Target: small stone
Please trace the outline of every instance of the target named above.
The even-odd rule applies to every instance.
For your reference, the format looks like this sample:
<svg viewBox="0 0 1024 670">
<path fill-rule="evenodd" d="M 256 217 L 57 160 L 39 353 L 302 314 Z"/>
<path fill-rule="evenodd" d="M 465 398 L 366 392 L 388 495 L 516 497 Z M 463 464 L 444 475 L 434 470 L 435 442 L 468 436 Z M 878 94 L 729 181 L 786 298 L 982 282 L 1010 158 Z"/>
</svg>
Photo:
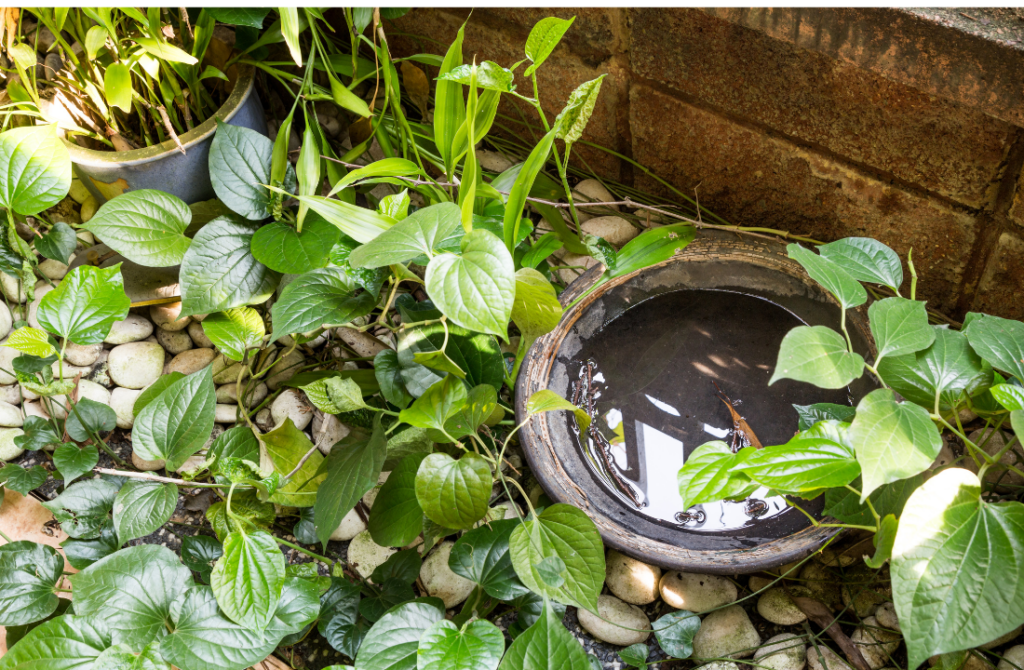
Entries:
<svg viewBox="0 0 1024 670">
<path fill-rule="evenodd" d="M 872 588 L 861 585 L 851 585 L 843 584 L 842 589 L 842 600 L 845 607 L 852 607 L 860 619 L 873 616 L 879 606 L 888 600 L 892 596 L 880 592 Z"/>
<path fill-rule="evenodd" d="M 38 310 L 42 297 L 56 288 L 46 284 L 41 285 L 37 284 L 35 291 L 35 299 L 29 305 L 27 321 L 32 328 L 43 329 L 37 317 Z"/>
<path fill-rule="evenodd" d="M 930 467 L 931 470 L 937 470 L 951 463 L 955 460 L 955 456 L 949 444 L 946 440 L 943 440 L 943 444 L 938 455 Z"/>
<path fill-rule="evenodd" d="M 66 403 L 67 401 L 66 397 L 62 395 L 40 398 L 40 403 L 43 409 L 48 415 L 60 419 L 66 419 L 67 415 Z"/>
<path fill-rule="evenodd" d="M 5 402 L 0 402 L 0 427 L 11 428 L 21 427 L 24 422 L 21 409 L 16 405 Z"/>
<path fill-rule="evenodd" d="M 746 658 L 752 655 L 762 641 L 744 609 L 737 604 L 709 613 L 704 619 L 693 640 L 693 655 L 694 659 L 709 658 Z"/>
<path fill-rule="evenodd" d="M 162 373 L 164 361 L 164 350 L 159 344 L 146 342 L 130 342 L 132 343 L 118 345 L 111 350 L 108 358 L 109 374 L 114 383 L 125 388 L 136 389 L 142 389 L 156 381 Z"/>
<path fill-rule="evenodd" d="M 273 422 L 269 408 L 264 408 L 257 413 L 254 420 L 256 424 L 262 431 L 267 432 L 273 429 Z"/>
<path fill-rule="evenodd" d="M 215 404 L 215 422 L 220 423 L 225 423 L 232 424 L 237 422 L 237 405 L 219 404 Z"/>
<path fill-rule="evenodd" d="M 364 579 L 368 579 L 374 570 L 392 555 L 397 553 L 397 549 L 377 545 L 372 539 L 368 530 L 359 533 L 352 538 L 347 551 L 347 558 L 349 565 L 355 569 Z"/>
<path fill-rule="evenodd" d="M 846 661 L 830 648 L 818 642 L 817 646 L 813 646 L 806 650 L 806 662 L 809 670 L 854 670 Z"/>
<path fill-rule="evenodd" d="M 28 298 L 28 294 L 26 285 L 5 272 L 0 272 L 0 289 L 8 300 L 14 301 L 20 303 L 25 303 Z"/>
<path fill-rule="evenodd" d="M 13 372 L 13 360 L 23 354 L 19 351 L 5 346 L 0 346 L 0 384 L 7 385 L 16 383 L 17 379 L 7 372 Z M 0 275 L 4 274 L 0 271 Z"/>
<path fill-rule="evenodd" d="M 101 385 L 85 379 L 80 379 L 78 386 L 79 400 L 86 399 L 109 406 L 111 397 L 111 392 Z"/>
<path fill-rule="evenodd" d="M 774 581 L 774 579 L 761 576 L 754 574 L 756 575 L 751 575 L 748 581 L 748 589 L 753 593 L 759 592 L 769 587 Z"/>
<path fill-rule="evenodd" d="M 333 541 L 347 541 L 351 540 L 360 533 L 366 530 L 367 526 L 360 516 L 354 508 L 345 515 L 338 527 L 331 535 L 329 539 Z"/>
<path fill-rule="evenodd" d="M 40 396 L 32 391 L 19 384 L 19 391 L 24 399 L 30 401 L 35 400 L 39 400 Z"/>
<path fill-rule="evenodd" d="M 188 334 L 197 347 L 208 348 L 213 348 L 214 346 L 212 342 L 207 335 L 206 335 L 201 323 L 197 321 L 194 321 L 188 325 L 187 330 Z"/>
<path fill-rule="evenodd" d="M 240 363 L 227 362 L 230 360 L 222 356 L 215 358 L 213 365 L 213 380 L 215 384 L 219 384 L 238 383 L 240 376 L 242 381 L 248 379 L 249 375 L 248 368 Z"/>
<path fill-rule="evenodd" d="M 51 259 L 47 259 L 39 263 L 38 268 L 41 274 L 50 279 L 56 281 L 63 279 L 69 270 L 69 265 L 63 263 L 59 261 Z M 74 260 L 75 254 L 70 255 L 69 262 Z"/>
<path fill-rule="evenodd" d="M 275 426 L 283 425 L 289 418 L 298 430 L 304 430 L 312 420 L 313 407 L 309 403 L 304 393 L 298 389 L 286 389 L 274 399 L 270 407 Z"/>
<path fill-rule="evenodd" d="M 237 404 L 238 400 L 238 383 L 228 383 L 217 387 L 216 392 L 217 402 L 227 404 Z M 251 408 L 256 406 L 265 399 L 269 392 L 266 384 L 261 382 L 249 390 L 246 406 Z M 246 385 L 243 383 L 243 390 Z"/>
<path fill-rule="evenodd" d="M 166 351 L 172 355 L 177 355 L 193 348 L 193 342 L 189 335 L 184 331 L 171 331 L 161 327 L 156 328 L 156 337 L 158 342 Z"/>
<path fill-rule="evenodd" d="M 754 653 L 754 661 L 762 668 L 770 668 L 774 670 L 803 670 L 806 662 L 806 647 L 801 637 L 790 633 L 784 633 L 770 638 Z"/>
<path fill-rule="evenodd" d="M 148 320 L 143 317 L 134 314 L 130 314 L 123 320 L 114 322 L 108 335 L 104 341 L 107 344 L 116 345 L 120 345 L 143 340 L 152 335 L 154 328 L 153 324 Z"/>
<path fill-rule="evenodd" d="M 582 224 L 582 228 L 585 233 L 592 234 L 602 238 L 615 248 L 619 249 L 639 234 L 639 230 L 624 218 L 616 216 L 604 216 L 593 218 Z"/>
<path fill-rule="evenodd" d="M 207 457 L 207 450 L 204 448 L 187 458 L 175 471 L 182 474 L 187 473 L 196 472 L 202 469 Z"/>
<path fill-rule="evenodd" d="M 92 246 L 96 244 L 95 239 L 91 232 L 84 230 L 76 230 L 76 236 L 81 243 L 86 246 Z M 83 218 L 82 223 L 86 222 L 88 220 Z M 98 204 L 94 207 L 98 208 Z"/>
<path fill-rule="evenodd" d="M 89 195 L 81 205 L 80 214 L 81 223 L 87 223 L 95 214 L 99 207 L 98 202 L 95 197 Z M 87 231 L 78 231 L 77 237 L 90 246 L 95 243 L 93 236 Z M 88 234 L 88 239 L 82 235 L 83 232 Z"/>
<path fill-rule="evenodd" d="M 15 384 L 8 385 L 0 385 L 0 401 L 13 405 L 21 405 L 22 399 L 19 387 Z"/>
<path fill-rule="evenodd" d="M 716 661 L 703 665 L 699 666 L 694 670 L 740 670 L 740 666 L 735 663 L 724 661 Z"/>
<path fill-rule="evenodd" d="M 354 351 L 357 357 L 373 358 L 381 351 L 388 349 L 388 347 L 370 334 L 345 327 L 339 327 L 335 331 L 339 338 Z"/>
<path fill-rule="evenodd" d="M 103 344 L 87 345 L 81 345 L 70 342 L 66 345 L 65 354 L 65 360 L 69 363 L 76 366 L 85 367 L 91 366 L 98 361 L 103 350 Z"/>
<path fill-rule="evenodd" d="M 1013 640 L 1024 630 L 1024 626 L 1017 626 L 1017 627 L 1005 634 L 989 642 L 979 646 L 980 649 L 988 650 L 996 648 Z"/>
<path fill-rule="evenodd" d="M 476 152 L 477 159 L 481 168 L 489 172 L 501 173 L 513 166 L 513 163 L 503 155 L 497 152 L 479 149 Z"/>
<path fill-rule="evenodd" d="M 207 348 L 199 348 L 188 350 L 178 354 L 168 363 L 167 372 L 179 372 L 185 375 L 188 375 L 201 370 L 212 363 L 216 357 L 215 350 Z"/>
<path fill-rule="evenodd" d="M 821 550 L 814 555 L 814 559 L 826 566 L 831 567 L 847 567 L 858 561 L 859 557 L 855 555 L 841 551 L 837 551 L 829 547 Z"/>
<path fill-rule="evenodd" d="M 41 405 L 39 401 L 25 401 L 22 405 L 24 416 L 26 418 L 33 416 L 49 420 L 50 416 Z"/>
<path fill-rule="evenodd" d="M 446 541 L 440 543 L 423 561 L 419 575 L 422 583 L 430 596 L 440 598 L 444 603 L 445 608 L 452 608 L 466 600 L 475 587 L 475 583 L 454 573 L 449 566 L 449 558 L 454 542 Z"/>
<path fill-rule="evenodd" d="M 598 595 L 598 612 L 600 618 L 587 610 L 581 608 L 576 612 L 580 625 L 596 639 L 611 644 L 625 646 L 644 642 L 650 637 L 650 622 L 647 616 L 640 608 L 609 595 Z M 646 631 L 628 629 L 647 629 Z"/>
<path fill-rule="evenodd" d="M 19 428 L 13 427 L 7 428 L 0 428 L 0 461 L 10 461 L 20 456 L 25 451 L 14 443 L 14 439 L 19 436 L 24 435 L 24 431 Z"/>
<path fill-rule="evenodd" d="M 110 406 L 114 410 L 117 417 L 116 426 L 122 429 L 131 429 L 134 423 L 134 414 L 133 409 L 135 403 L 144 390 L 138 390 L 116 387 L 110 394 Z"/>
<path fill-rule="evenodd" d="M 609 549 L 606 560 L 606 583 L 609 589 L 615 596 L 628 603 L 636 605 L 646 605 L 656 600 L 659 594 L 659 584 L 661 577 L 661 568 L 649 565 L 613 549 Z"/>
<path fill-rule="evenodd" d="M 372 509 L 373 505 L 382 485 L 386 482 L 390 474 L 390 470 L 386 472 L 383 472 L 379 475 L 377 485 L 371 489 L 362 497 L 362 501 L 367 507 Z"/>
<path fill-rule="evenodd" d="M 91 194 L 85 185 L 78 178 L 73 178 L 69 192 L 69 196 L 80 205 L 84 203 L 87 198 L 92 197 Z M 80 43 L 76 42 L 73 46 L 77 45 Z"/>
<path fill-rule="evenodd" d="M 659 586 L 662 599 L 671 607 L 698 613 L 709 611 L 735 601 L 738 596 L 738 589 L 734 583 L 722 576 L 696 574 L 677 571 L 673 571 L 663 574 Z"/>
<path fill-rule="evenodd" d="M 138 469 L 142 471 L 155 471 L 163 469 L 165 466 L 165 461 L 161 460 L 149 461 L 144 459 L 135 452 L 133 451 L 131 456 L 132 464 Z"/>
<path fill-rule="evenodd" d="M 880 626 L 900 632 L 901 630 L 895 608 L 894 603 L 888 602 L 881 605 L 875 612 L 875 616 Z"/>
<path fill-rule="evenodd" d="M 1024 668 L 1024 645 L 1016 645 L 1006 650 L 1002 653 L 1003 659 L 998 662 L 997 670 L 1019 670 L 1019 668 Z"/>
<path fill-rule="evenodd" d="M 581 223 L 588 221 L 595 218 L 595 212 L 605 209 L 621 210 L 617 204 L 603 208 L 579 207 L 578 203 L 595 203 L 616 201 L 614 197 L 598 179 L 584 179 L 573 190 L 573 198 L 577 205 L 577 213 Z"/>
<path fill-rule="evenodd" d="M 305 360 L 302 354 L 297 351 L 293 351 L 278 359 L 271 368 L 269 373 L 269 377 L 266 381 L 268 388 L 272 391 L 276 391 L 282 383 L 286 382 L 297 373 Z"/>
<path fill-rule="evenodd" d="M 191 317 L 180 318 L 180 313 L 182 309 L 181 301 L 162 305 L 154 305 L 150 307 L 150 317 L 154 324 L 167 330 L 172 331 L 177 331 L 184 330 L 192 321 Z"/>
<path fill-rule="evenodd" d="M 862 622 L 862 626 L 857 628 L 850 638 L 858 648 L 871 670 L 880 670 L 888 664 L 890 655 L 896 650 L 902 637 L 897 633 L 880 628 L 875 617 L 867 617 Z"/>
<path fill-rule="evenodd" d="M 560 259 L 563 265 L 570 266 L 577 268 L 581 266 L 586 269 L 563 269 L 558 270 L 559 275 L 564 282 L 571 283 L 590 267 L 601 264 L 596 259 L 590 256 L 581 255 L 567 252 L 562 255 Z"/>
<path fill-rule="evenodd" d="M 806 620 L 806 615 L 797 607 L 788 593 L 780 588 L 772 588 L 763 593 L 757 602 L 757 610 L 760 615 L 772 623 L 780 625 L 795 625 Z"/>
<path fill-rule="evenodd" d="M 12 331 L 13 321 L 12 315 L 7 305 L 0 301 L 0 339 L 5 338 Z"/>
<path fill-rule="evenodd" d="M 313 426 L 313 441 L 324 455 L 328 455 L 335 444 L 346 437 L 350 432 L 349 427 L 341 423 L 339 419 L 333 415 L 325 415 L 319 426 Z"/>
</svg>

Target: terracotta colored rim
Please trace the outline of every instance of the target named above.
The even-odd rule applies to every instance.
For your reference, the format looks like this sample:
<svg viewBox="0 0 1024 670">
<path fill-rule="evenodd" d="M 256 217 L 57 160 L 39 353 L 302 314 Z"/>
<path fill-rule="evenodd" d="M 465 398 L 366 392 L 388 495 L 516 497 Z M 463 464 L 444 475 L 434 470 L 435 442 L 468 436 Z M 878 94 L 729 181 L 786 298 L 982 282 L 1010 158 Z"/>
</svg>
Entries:
<svg viewBox="0 0 1024 670">
<path fill-rule="evenodd" d="M 685 571 L 725 574 L 753 572 L 773 568 L 808 556 L 837 534 L 837 529 L 808 526 L 777 539 L 751 541 L 729 548 L 697 548 L 680 546 L 684 538 L 694 538 L 696 534 L 684 535 L 677 531 L 643 533 L 638 528 L 651 528 L 651 521 L 641 519 L 639 512 L 614 509 L 591 481 L 575 481 L 568 471 L 579 473 L 579 466 L 566 450 L 576 450 L 575 444 L 568 443 L 564 426 L 556 426 L 555 422 L 568 422 L 568 412 L 551 412 L 533 416 L 520 431 L 520 438 L 524 455 L 535 477 L 552 500 L 581 508 L 593 519 L 607 545 L 647 563 Z M 524 421 L 526 402 L 533 393 L 549 387 L 560 351 L 567 338 L 584 337 L 573 333 L 592 327 L 580 322 L 589 309 L 604 296 L 641 276 L 672 264 L 692 261 L 707 262 L 719 257 L 730 263 L 756 263 L 770 272 L 778 271 L 806 285 L 808 291 L 822 294 L 818 300 L 835 306 L 838 321 L 838 304 L 816 287 L 800 266 L 786 257 L 784 245 L 747 238 L 741 240 L 710 231 L 699 234 L 695 242 L 671 259 L 650 268 L 606 282 L 568 311 L 554 331 L 537 340 L 527 354 L 516 384 L 516 423 Z M 874 349 L 867 326 L 865 311 L 850 310 L 847 319 L 856 344 L 869 356 Z M 599 268 L 592 268 L 571 284 L 560 296 L 563 305 L 567 305 L 584 293 L 600 276 Z M 693 544 L 714 544 L 700 540 Z M 669 291 L 686 287 L 678 284 Z"/>
<path fill-rule="evenodd" d="M 114 164 L 124 166 L 138 166 L 158 160 L 170 153 L 179 151 L 178 147 L 171 139 L 159 144 L 126 152 L 110 152 L 88 149 L 64 140 L 73 162 L 79 165 L 101 168 L 108 168 Z M 251 66 L 239 66 L 238 79 L 227 100 L 215 114 L 198 126 L 179 136 L 182 146 L 186 149 L 209 138 L 216 130 L 216 120 L 228 122 L 235 116 L 255 89 L 255 69 Z"/>
</svg>

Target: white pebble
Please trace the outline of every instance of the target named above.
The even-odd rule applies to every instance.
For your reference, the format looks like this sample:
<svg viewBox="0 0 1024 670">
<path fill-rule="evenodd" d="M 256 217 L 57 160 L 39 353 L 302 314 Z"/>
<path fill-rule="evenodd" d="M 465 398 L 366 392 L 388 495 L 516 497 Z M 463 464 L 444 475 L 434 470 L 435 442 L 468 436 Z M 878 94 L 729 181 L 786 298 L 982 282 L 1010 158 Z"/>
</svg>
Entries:
<svg viewBox="0 0 1024 670">
<path fill-rule="evenodd" d="M 624 602 L 610 595 L 598 595 L 598 612 L 600 618 L 589 611 L 581 608 L 576 612 L 581 626 L 597 639 L 615 645 L 628 646 L 646 641 L 650 635 L 650 622 L 647 616 L 639 607 Z M 647 629 L 645 630 L 629 630 L 631 629 Z"/>
<path fill-rule="evenodd" d="M 289 418 L 298 430 L 304 430 L 311 422 L 313 409 L 302 391 L 295 389 L 286 389 L 274 399 L 270 407 L 275 427 L 283 424 Z"/>
<path fill-rule="evenodd" d="M 368 530 L 359 533 L 352 538 L 347 551 L 347 562 L 364 578 L 369 578 L 373 571 L 390 557 L 398 551 L 393 548 L 383 547 L 374 543 Z"/>
<path fill-rule="evenodd" d="M 807 667 L 811 670 L 853 670 L 846 661 L 830 648 L 826 646 L 819 641 L 818 645 L 807 649 L 806 656 Z"/>
<path fill-rule="evenodd" d="M 678 571 L 664 573 L 659 585 L 662 598 L 670 607 L 698 613 L 709 611 L 735 601 L 738 596 L 738 590 L 735 584 L 727 578 L 721 576 L 689 573 Z"/>
<path fill-rule="evenodd" d="M 114 322 L 109 333 L 104 342 L 113 345 L 120 345 L 143 340 L 152 335 L 154 328 L 153 324 L 148 320 L 143 317 L 134 314 L 130 314 L 123 320 Z"/>
<path fill-rule="evenodd" d="M 216 357 L 215 350 L 207 348 L 199 348 L 188 350 L 178 354 L 167 364 L 167 372 L 179 372 L 185 375 L 192 374 L 201 370 L 212 363 Z"/>
<path fill-rule="evenodd" d="M 796 605 L 788 593 L 783 588 L 773 588 L 764 592 L 758 600 L 757 607 L 758 613 L 767 620 L 778 625 L 795 625 L 805 621 L 807 617 Z"/>
<path fill-rule="evenodd" d="M 475 587 L 475 583 L 456 574 L 450 568 L 448 562 L 454 542 L 446 541 L 440 543 L 423 561 L 420 572 L 420 578 L 430 597 L 440 598 L 444 603 L 445 608 L 452 608 L 466 600 Z"/>
<path fill-rule="evenodd" d="M 5 303 L 0 302 L 0 339 L 5 338 L 11 332 L 13 324 L 13 318 L 9 308 Z"/>
<path fill-rule="evenodd" d="M 22 410 L 17 406 L 6 402 L 0 402 L 0 427 L 13 428 L 21 427 L 23 424 Z"/>
<path fill-rule="evenodd" d="M 216 404 L 215 409 L 215 422 L 220 423 L 227 423 L 232 424 L 236 422 L 237 418 L 238 405 Z"/>
<path fill-rule="evenodd" d="M 156 381 L 162 373 L 164 364 L 164 350 L 159 344 L 146 342 L 133 342 L 116 346 L 110 351 L 108 360 L 109 374 L 114 383 L 125 388 L 136 389 L 142 389 Z"/>
<path fill-rule="evenodd" d="M 595 235 L 604 239 L 615 249 L 619 249 L 639 234 L 639 230 L 624 218 L 616 216 L 604 216 L 592 218 L 581 225 L 584 233 Z"/>
<path fill-rule="evenodd" d="M 87 399 L 110 406 L 111 392 L 101 385 L 85 379 L 81 379 L 78 385 L 79 399 Z"/>
<path fill-rule="evenodd" d="M 131 456 L 132 464 L 138 469 L 142 471 L 155 471 L 163 469 L 165 466 L 165 460 L 159 460 L 149 461 L 144 459 L 135 452 L 133 451 Z"/>
<path fill-rule="evenodd" d="M 65 350 L 65 361 L 73 365 L 81 367 L 87 367 L 92 365 L 98 361 L 103 350 L 103 344 L 87 345 L 81 345 L 69 342 Z"/>
<path fill-rule="evenodd" d="M 0 428 L 0 461 L 10 461 L 21 455 L 25 451 L 14 443 L 14 438 L 25 434 L 20 428 Z"/>
<path fill-rule="evenodd" d="M 233 382 L 217 386 L 216 393 L 217 402 L 225 404 L 237 404 L 238 400 L 238 384 Z M 269 392 L 265 383 L 261 382 L 254 387 L 249 391 L 246 407 L 252 408 L 256 406 L 265 399 Z M 243 382 L 243 390 L 246 384 Z"/>
<path fill-rule="evenodd" d="M 661 568 L 649 565 L 613 549 L 609 549 L 606 560 L 606 583 L 610 591 L 623 601 L 636 605 L 646 605 L 656 600 L 659 594 L 659 584 L 661 577 Z"/>
<path fill-rule="evenodd" d="M 154 305 L 150 307 L 150 317 L 154 324 L 167 330 L 174 331 L 179 331 L 185 329 L 192 320 L 191 317 L 180 318 L 180 313 L 182 309 L 181 301 L 162 305 Z"/>
<path fill-rule="evenodd" d="M 701 623 L 699 630 L 693 639 L 693 658 L 745 658 L 752 655 L 761 642 L 760 636 L 743 608 L 738 605 L 733 605 L 722 609 L 716 610 L 708 614 Z"/>
<path fill-rule="evenodd" d="M 208 348 L 213 348 L 214 346 L 212 342 L 205 333 L 200 322 L 194 321 L 188 325 L 187 331 L 190 337 L 197 347 Z"/>
<path fill-rule="evenodd" d="M 334 415 L 325 415 L 319 423 L 314 419 L 313 426 L 313 441 L 324 455 L 328 455 L 335 444 L 346 437 L 350 432 L 350 428 L 344 424 Z"/>
<path fill-rule="evenodd" d="M 367 528 L 365 523 L 357 512 L 353 507 L 342 520 L 338 527 L 331 535 L 329 539 L 333 541 L 348 541 L 352 539 Z"/>
<path fill-rule="evenodd" d="M 285 382 L 298 373 L 301 366 L 305 359 L 301 353 L 294 351 L 277 360 L 271 368 L 266 382 L 268 387 L 271 391 L 276 391 L 281 384 Z"/>
<path fill-rule="evenodd" d="M 110 406 L 114 410 L 117 417 L 117 427 L 124 429 L 131 429 L 134 423 L 134 404 L 144 391 L 117 387 L 110 393 Z"/>
<path fill-rule="evenodd" d="M 22 403 L 22 399 L 19 386 L 14 384 L 8 385 L 0 385 L 0 401 L 13 405 L 19 405 Z"/>
<path fill-rule="evenodd" d="M 168 330 L 162 327 L 157 327 L 156 332 L 157 341 L 171 356 L 180 354 L 193 348 L 193 342 L 187 332 L 179 330 L 177 331 Z"/>
<path fill-rule="evenodd" d="M 25 303 L 28 298 L 28 294 L 27 287 L 17 279 L 13 277 L 5 272 L 0 272 L 0 289 L 8 300 L 20 303 Z"/>
<path fill-rule="evenodd" d="M 39 271 L 45 276 L 54 281 L 60 280 L 64 278 L 69 270 L 69 265 L 63 263 L 59 261 L 51 259 L 41 261 L 38 267 Z M 74 260 L 75 255 L 71 254 L 69 262 Z"/>
<path fill-rule="evenodd" d="M 1017 670 L 1024 667 L 1024 645 L 1016 645 L 1006 650 L 1002 653 L 1003 659 L 998 662 L 997 670 Z"/>
<path fill-rule="evenodd" d="M 784 633 L 770 638 L 754 653 L 754 661 L 760 666 L 774 670 L 803 670 L 806 662 L 806 647 L 800 637 L 791 633 Z"/>
<path fill-rule="evenodd" d="M 857 628 L 850 638 L 858 648 L 872 670 L 879 670 L 889 664 L 889 655 L 896 650 L 902 637 L 897 633 L 880 628 L 874 616 L 863 619 L 862 626 Z"/>
<path fill-rule="evenodd" d="M 875 616 L 880 626 L 900 632 L 901 628 L 899 623 L 894 604 L 890 601 L 881 605 L 875 612 Z M 1016 633 L 1019 634 L 1021 628 L 1017 628 Z M 1017 635 L 1012 635 L 1011 639 Z"/>
</svg>

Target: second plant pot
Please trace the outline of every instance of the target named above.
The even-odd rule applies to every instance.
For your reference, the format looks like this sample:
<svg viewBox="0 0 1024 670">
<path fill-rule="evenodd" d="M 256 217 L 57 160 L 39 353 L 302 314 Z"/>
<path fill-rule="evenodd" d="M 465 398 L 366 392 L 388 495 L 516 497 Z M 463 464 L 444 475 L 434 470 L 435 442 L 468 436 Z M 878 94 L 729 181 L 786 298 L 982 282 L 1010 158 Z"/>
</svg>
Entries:
<svg viewBox="0 0 1024 670">
<path fill-rule="evenodd" d="M 179 138 L 185 150 L 184 155 L 171 139 L 160 144 L 128 152 L 108 152 L 91 150 L 66 142 L 74 167 L 75 174 L 100 204 L 127 191 L 146 189 L 157 189 L 177 196 L 189 204 L 215 198 L 208 167 L 209 150 L 216 130 L 216 120 L 268 134 L 264 111 L 255 87 L 255 70 L 250 67 L 241 68 L 235 85 L 228 98 L 215 115 Z"/>
</svg>

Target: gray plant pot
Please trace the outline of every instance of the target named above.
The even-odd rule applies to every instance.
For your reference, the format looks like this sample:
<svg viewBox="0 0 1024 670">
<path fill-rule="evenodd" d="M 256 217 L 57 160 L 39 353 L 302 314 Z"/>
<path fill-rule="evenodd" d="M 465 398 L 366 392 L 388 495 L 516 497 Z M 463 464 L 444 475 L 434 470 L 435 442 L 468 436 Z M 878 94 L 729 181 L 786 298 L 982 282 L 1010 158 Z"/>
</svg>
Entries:
<svg viewBox="0 0 1024 670">
<path fill-rule="evenodd" d="M 218 119 L 235 126 L 248 128 L 267 135 L 267 126 L 263 108 L 255 88 L 254 68 L 241 68 L 237 82 L 228 99 L 215 115 L 179 138 L 185 150 L 183 155 L 172 140 L 141 149 L 125 152 L 107 152 L 91 150 L 66 142 L 76 175 L 100 204 L 124 192 L 142 189 L 157 189 L 177 196 L 189 204 L 215 198 L 209 172 L 208 155 Z"/>
</svg>

